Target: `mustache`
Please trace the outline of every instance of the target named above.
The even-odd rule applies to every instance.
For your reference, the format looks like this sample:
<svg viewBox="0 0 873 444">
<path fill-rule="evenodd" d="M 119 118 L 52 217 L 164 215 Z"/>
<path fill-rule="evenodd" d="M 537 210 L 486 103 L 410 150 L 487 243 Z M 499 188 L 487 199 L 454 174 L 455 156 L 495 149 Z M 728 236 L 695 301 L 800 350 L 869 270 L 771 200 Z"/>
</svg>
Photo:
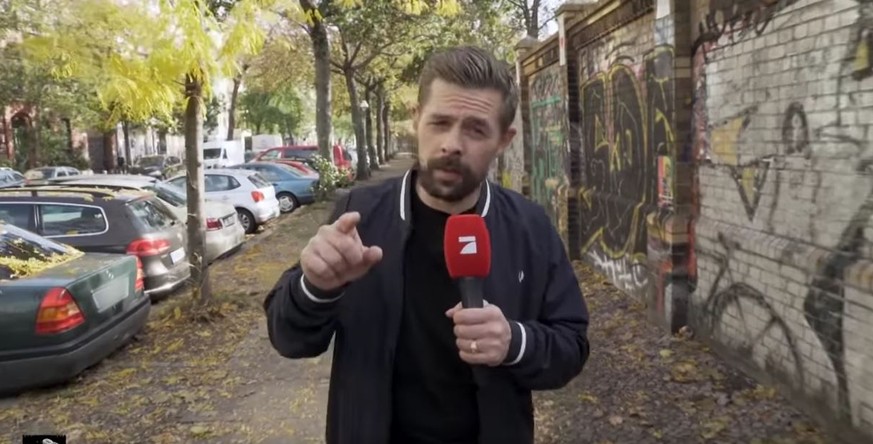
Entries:
<svg viewBox="0 0 873 444">
<path fill-rule="evenodd" d="M 461 162 L 460 157 L 454 156 L 449 156 L 445 157 L 440 157 L 432 159 L 427 162 L 427 169 L 432 170 L 438 169 L 441 170 L 446 170 L 456 172 L 462 172 L 466 171 L 466 167 Z"/>
</svg>

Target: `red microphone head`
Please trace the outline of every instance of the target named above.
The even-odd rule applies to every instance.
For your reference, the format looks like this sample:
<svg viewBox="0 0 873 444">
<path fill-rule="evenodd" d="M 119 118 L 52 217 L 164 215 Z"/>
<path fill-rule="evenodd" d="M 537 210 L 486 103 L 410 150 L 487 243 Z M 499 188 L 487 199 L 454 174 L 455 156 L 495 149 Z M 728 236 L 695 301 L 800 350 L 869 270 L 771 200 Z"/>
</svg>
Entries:
<svg viewBox="0 0 873 444">
<path fill-rule="evenodd" d="M 483 218 L 475 214 L 451 215 L 447 221 L 444 234 L 444 255 L 449 274 L 454 279 L 465 277 L 471 277 L 486 278 L 490 272 L 491 258 L 491 248 L 489 232 Z"/>
</svg>

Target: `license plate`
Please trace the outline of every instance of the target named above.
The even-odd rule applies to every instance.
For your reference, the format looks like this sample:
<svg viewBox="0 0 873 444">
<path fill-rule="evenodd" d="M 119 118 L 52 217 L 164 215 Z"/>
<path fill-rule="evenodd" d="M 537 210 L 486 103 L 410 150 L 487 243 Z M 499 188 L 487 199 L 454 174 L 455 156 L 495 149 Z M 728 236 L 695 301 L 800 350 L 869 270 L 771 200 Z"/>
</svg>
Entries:
<svg viewBox="0 0 873 444">
<path fill-rule="evenodd" d="M 238 219 L 238 216 L 234 214 L 235 215 L 230 215 L 223 218 L 222 220 L 223 226 L 230 226 L 235 224 L 237 219 Z"/>
<path fill-rule="evenodd" d="M 185 256 L 185 252 L 184 248 L 180 248 L 170 253 L 170 257 L 173 264 L 177 263 L 182 260 Z"/>
<path fill-rule="evenodd" d="M 98 311 L 103 311 L 113 306 L 129 296 L 130 282 L 129 277 L 121 277 L 113 280 L 95 290 L 92 297 L 95 305 Z"/>
</svg>

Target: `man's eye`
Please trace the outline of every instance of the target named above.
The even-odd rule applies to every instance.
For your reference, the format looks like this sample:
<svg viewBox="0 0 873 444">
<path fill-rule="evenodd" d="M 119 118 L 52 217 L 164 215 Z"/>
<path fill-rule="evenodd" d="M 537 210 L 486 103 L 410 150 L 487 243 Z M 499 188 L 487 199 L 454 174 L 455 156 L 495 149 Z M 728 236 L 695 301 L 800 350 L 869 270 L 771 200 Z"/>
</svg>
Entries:
<svg viewBox="0 0 873 444">
<path fill-rule="evenodd" d="M 479 136 L 485 136 L 486 134 L 485 130 L 484 130 L 480 127 L 474 127 L 470 129 L 474 135 Z"/>
</svg>

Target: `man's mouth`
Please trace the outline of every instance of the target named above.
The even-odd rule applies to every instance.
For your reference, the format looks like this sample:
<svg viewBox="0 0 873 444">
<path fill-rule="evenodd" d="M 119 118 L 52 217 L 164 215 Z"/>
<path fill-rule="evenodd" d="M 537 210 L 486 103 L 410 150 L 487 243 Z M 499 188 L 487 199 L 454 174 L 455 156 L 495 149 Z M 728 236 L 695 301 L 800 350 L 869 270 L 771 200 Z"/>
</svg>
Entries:
<svg viewBox="0 0 873 444">
<path fill-rule="evenodd" d="M 436 169 L 435 173 L 439 173 L 439 175 L 443 177 L 441 178 L 453 179 L 457 179 L 461 177 L 461 173 L 459 170 L 447 169 Z"/>
</svg>

